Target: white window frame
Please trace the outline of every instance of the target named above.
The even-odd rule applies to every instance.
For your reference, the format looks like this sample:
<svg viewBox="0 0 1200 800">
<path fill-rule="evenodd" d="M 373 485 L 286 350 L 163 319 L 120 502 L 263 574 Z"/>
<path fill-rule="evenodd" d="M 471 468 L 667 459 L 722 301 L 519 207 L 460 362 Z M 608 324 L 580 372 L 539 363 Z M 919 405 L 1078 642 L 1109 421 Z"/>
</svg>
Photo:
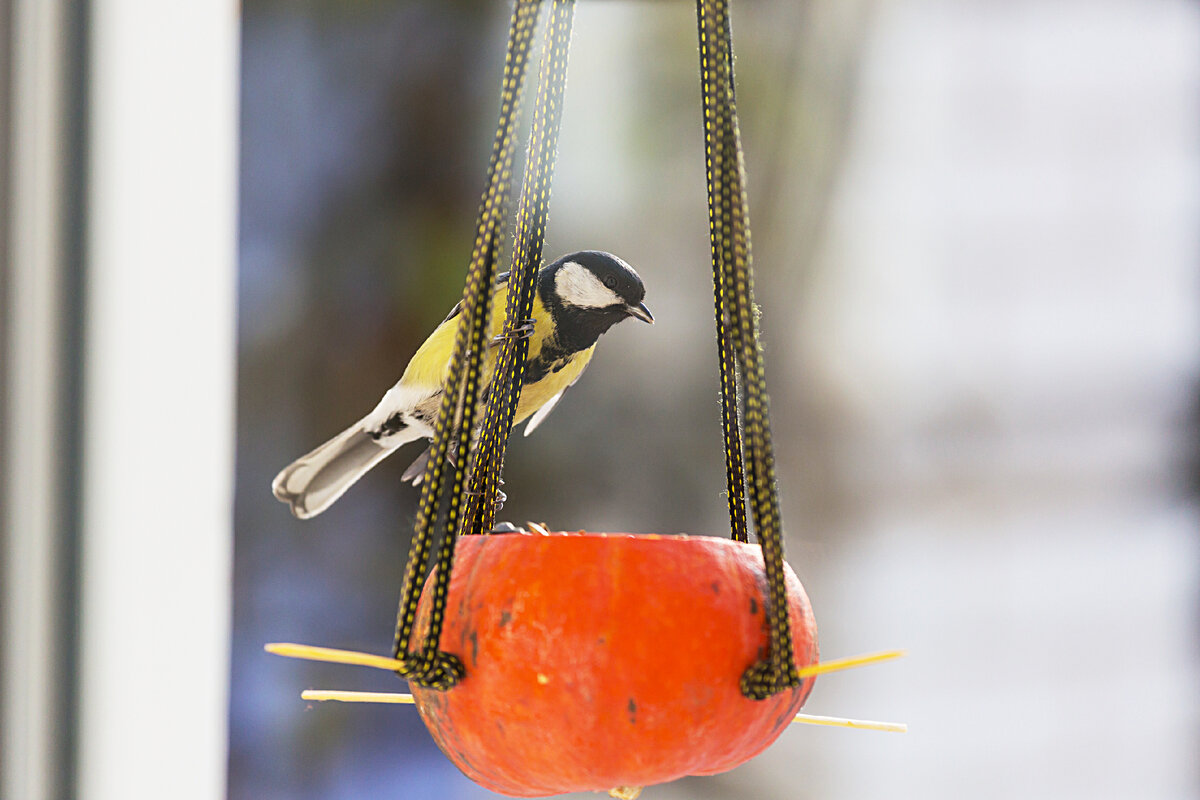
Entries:
<svg viewBox="0 0 1200 800">
<path fill-rule="evenodd" d="M 13 46 L 2 140 L 12 179 L 3 186 L 5 223 L 4 294 L 3 517 L 3 687 L 0 795 L 17 800 L 58 798 L 222 798 L 226 792 L 228 674 L 231 596 L 236 286 L 236 188 L 239 9 L 237 1 L 77 0 L 9 0 L 3 47 Z M 72 31 L 87 30 L 81 55 L 69 46 Z M 86 90 L 73 115 L 67 100 Z M 85 14 L 87 26 L 71 29 L 76 14 Z M 80 153 L 87 154 L 83 169 L 70 169 Z"/>
</svg>

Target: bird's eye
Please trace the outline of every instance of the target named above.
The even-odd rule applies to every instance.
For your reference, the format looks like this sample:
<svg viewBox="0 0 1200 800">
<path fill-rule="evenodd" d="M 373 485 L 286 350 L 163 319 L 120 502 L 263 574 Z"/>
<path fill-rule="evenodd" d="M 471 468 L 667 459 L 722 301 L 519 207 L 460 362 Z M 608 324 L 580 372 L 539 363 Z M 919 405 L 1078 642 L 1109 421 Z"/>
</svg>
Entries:
<svg viewBox="0 0 1200 800">
<path fill-rule="evenodd" d="M 603 282 L 606 287 L 610 289 L 615 289 L 617 284 L 617 279 L 613 276 L 610 275 L 603 278 Z"/>
</svg>

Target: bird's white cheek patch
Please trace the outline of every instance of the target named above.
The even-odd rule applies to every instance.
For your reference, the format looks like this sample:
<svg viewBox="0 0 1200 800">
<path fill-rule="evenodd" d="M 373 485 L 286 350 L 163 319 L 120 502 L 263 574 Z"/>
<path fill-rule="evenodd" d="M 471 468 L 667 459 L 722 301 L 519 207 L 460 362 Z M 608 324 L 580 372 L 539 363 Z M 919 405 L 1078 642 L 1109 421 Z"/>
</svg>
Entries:
<svg viewBox="0 0 1200 800">
<path fill-rule="evenodd" d="M 559 269 L 555 277 L 555 287 L 558 295 L 565 302 L 572 305 L 591 308 L 602 308 L 622 303 L 621 298 L 613 291 L 607 287 L 590 271 L 578 263 L 569 262 Z"/>
</svg>

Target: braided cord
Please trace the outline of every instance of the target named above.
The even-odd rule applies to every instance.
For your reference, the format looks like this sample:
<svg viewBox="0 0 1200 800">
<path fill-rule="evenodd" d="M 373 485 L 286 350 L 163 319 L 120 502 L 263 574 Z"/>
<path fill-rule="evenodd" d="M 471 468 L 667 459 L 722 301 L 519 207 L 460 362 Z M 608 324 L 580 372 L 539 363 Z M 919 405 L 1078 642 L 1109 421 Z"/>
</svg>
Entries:
<svg viewBox="0 0 1200 800">
<path fill-rule="evenodd" d="M 715 311 L 722 385 L 722 411 L 733 538 L 746 540 L 744 488 L 748 482 L 753 522 L 763 554 L 767 586 L 766 611 L 769 633 L 769 653 L 766 659 L 752 665 L 741 678 L 741 691 L 750 698 L 761 699 L 801 684 L 794 662 L 785 584 L 782 522 L 769 420 L 769 407 L 754 299 L 748 204 L 743 157 L 735 103 L 732 40 L 728 0 L 697 0 L 711 246 L 714 265 Z M 738 399 L 744 403 L 745 444 L 738 435 Z M 749 455 L 743 473 L 743 446 Z"/>
<path fill-rule="evenodd" d="M 710 47 L 703 14 L 697 13 L 700 39 L 702 105 L 705 131 L 706 169 L 709 203 L 710 248 L 713 267 L 714 300 L 721 390 L 722 423 L 725 446 L 728 506 L 733 540 L 748 542 L 745 494 L 745 473 L 738 403 L 738 377 L 736 372 L 735 345 L 736 328 L 730 329 L 732 318 L 733 284 L 723 267 L 733 260 L 733 223 L 725 152 L 718 115 L 721 85 Z"/>
<path fill-rule="evenodd" d="M 509 281 L 505 323 L 494 377 L 491 384 L 463 522 L 463 533 L 480 533 L 492 530 L 497 505 L 496 501 L 507 441 L 510 435 L 521 393 L 529 343 L 527 326 L 532 316 L 538 269 L 542 256 L 561 117 L 575 4 L 573 0 L 554 0 L 544 40 L 537 96 L 535 102 L 528 155 L 518 209 L 512 270 Z"/>
<path fill-rule="evenodd" d="M 456 523 L 466 477 L 466 466 L 486 343 L 497 256 L 501 244 L 510 190 L 514 145 L 531 42 L 542 0 L 516 0 L 511 20 L 502 81 L 500 110 L 461 307 L 461 313 L 433 437 L 432 451 L 423 476 L 414 533 L 405 570 L 393 645 L 393 656 L 406 663 L 399 674 L 428 688 L 448 689 L 465 675 L 461 659 L 438 650 L 451 563 L 453 558 Z M 445 531 L 437 560 L 439 567 L 428 634 L 420 651 L 410 652 L 408 648 L 441 506 L 447 505 Z M 452 438 L 455 446 L 454 472 L 448 488 L 443 475 Z"/>
</svg>

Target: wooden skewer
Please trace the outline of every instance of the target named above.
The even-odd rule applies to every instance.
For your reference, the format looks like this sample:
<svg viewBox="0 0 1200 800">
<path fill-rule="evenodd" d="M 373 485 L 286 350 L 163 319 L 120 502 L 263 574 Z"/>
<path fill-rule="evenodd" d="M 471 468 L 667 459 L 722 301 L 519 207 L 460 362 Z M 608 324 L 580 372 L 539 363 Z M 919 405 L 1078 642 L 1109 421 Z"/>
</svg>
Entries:
<svg viewBox="0 0 1200 800">
<path fill-rule="evenodd" d="M 866 665 L 899 658 L 907 653 L 902 650 L 892 650 L 831 660 L 809 665 L 798 669 L 799 678 L 803 678 L 845 670 Z"/>
<path fill-rule="evenodd" d="M 414 704 L 415 700 L 412 694 L 404 693 L 374 692 L 327 690 L 306 690 L 301 693 L 301 699 L 309 701 L 332 701 L 358 703 Z"/>
<path fill-rule="evenodd" d="M 330 701 L 359 703 L 411 704 L 415 702 L 412 694 L 404 693 L 369 692 L 329 690 L 307 690 L 301 693 L 301 698 L 308 701 Z M 907 732 L 907 725 L 903 723 L 883 722 L 803 714 L 799 714 L 793 719 L 794 723 L 894 732 Z"/>
<path fill-rule="evenodd" d="M 360 652 L 290 643 L 270 643 L 263 648 L 270 653 L 282 656 L 315 661 L 365 666 L 391 671 L 395 671 L 402 666 L 402 662 L 396 659 Z"/>
<path fill-rule="evenodd" d="M 908 729 L 907 724 L 902 723 L 862 720 L 803 714 L 798 714 L 792 721 L 796 723 L 840 727 L 859 729 L 906 733 Z"/>
</svg>

